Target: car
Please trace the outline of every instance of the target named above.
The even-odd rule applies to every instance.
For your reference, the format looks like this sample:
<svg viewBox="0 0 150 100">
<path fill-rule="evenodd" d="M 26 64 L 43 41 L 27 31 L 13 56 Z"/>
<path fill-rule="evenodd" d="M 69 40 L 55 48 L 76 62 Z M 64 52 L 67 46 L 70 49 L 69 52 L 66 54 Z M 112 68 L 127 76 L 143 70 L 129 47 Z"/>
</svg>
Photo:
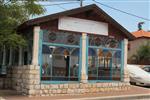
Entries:
<svg viewBox="0 0 150 100">
<path fill-rule="evenodd" d="M 127 65 L 127 68 L 129 73 L 130 79 L 130 83 L 133 84 L 143 86 L 150 86 L 150 74 L 141 68 L 137 65 Z"/>
<path fill-rule="evenodd" d="M 147 65 L 143 67 L 143 71 L 144 70 L 150 74 L 150 65 L 147 66 Z"/>
</svg>

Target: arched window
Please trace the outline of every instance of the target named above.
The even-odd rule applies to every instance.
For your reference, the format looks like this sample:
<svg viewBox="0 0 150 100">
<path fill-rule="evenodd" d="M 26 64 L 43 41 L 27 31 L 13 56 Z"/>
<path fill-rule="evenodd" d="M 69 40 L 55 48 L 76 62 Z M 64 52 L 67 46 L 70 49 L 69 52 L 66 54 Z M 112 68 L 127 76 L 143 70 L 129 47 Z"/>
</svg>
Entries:
<svg viewBox="0 0 150 100">
<path fill-rule="evenodd" d="M 59 79 L 64 80 L 68 80 L 69 72 L 69 66 L 70 54 L 68 49 L 64 47 L 56 47 L 54 50 L 53 54 L 52 55 L 52 61 L 53 59 L 52 66 L 52 72 L 53 74 L 52 75 L 54 80 L 61 80 Z"/>
<path fill-rule="evenodd" d="M 43 33 L 43 38 L 42 55 L 42 75 L 41 79 L 45 81 L 78 81 L 79 69 L 79 63 L 80 45 L 79 47 L 80 39 L 80 34 L 71 33 L 63 32 L 55 32 L 45 31 L 44 35 Z"/>
<path fill-rule="evenodd" d="M 104 52 L 104 56 L 105 64 L 104 63 L 105 67 L 104 65 L 105 68 L 109 68 L 109 67 L 111 63 L 112 58 L 112 54 L 111 51 L 106 50 L 102 51 Z"/>
<path fill-rule="evenodd" d="M 121 74 L 120 76 L 121 66 L 121 44 L 120 40 L 118 40 L 113 37 L 97 35 L 93 35 L 89 34 L 89 44 L 88 51 L 89 49 L 88 57 L 89 61 L 88 59 L 88 80 L 120 80 Z M 95 51 L 95 53 L 94 55 L 90 52 Z"/>
</svg>

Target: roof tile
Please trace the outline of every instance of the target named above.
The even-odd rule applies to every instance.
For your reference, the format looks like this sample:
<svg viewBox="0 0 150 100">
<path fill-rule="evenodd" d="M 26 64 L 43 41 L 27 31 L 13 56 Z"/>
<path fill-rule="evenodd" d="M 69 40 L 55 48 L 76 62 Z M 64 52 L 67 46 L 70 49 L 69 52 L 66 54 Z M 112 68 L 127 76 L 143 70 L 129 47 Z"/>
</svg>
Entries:
<svg viewBox="0 0 150 100">
<path fill-rule="evenodd" d="M 138 30 L 140 31 L 132 32 L 132 33 L 136 38 L 143 37 L 145 37 L 150 38 L 150 32 L 149 32 L 142 30 Z"/>
</svg>

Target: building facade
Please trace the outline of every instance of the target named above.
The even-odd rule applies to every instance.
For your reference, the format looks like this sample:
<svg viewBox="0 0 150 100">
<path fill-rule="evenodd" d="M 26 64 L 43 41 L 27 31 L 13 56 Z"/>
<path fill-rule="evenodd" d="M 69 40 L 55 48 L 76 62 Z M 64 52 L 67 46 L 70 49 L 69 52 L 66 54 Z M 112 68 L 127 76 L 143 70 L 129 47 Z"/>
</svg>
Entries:
<svg viewBox="0 0 150 100">
<path fill-rule="evenodd" d="M 12 88 L 23 94 L 35 96 L 36 95 L 48 96 L 51 95 L 64 95 L 69 94 L 73 95 L 77 94 L 94 93 L 98 93 L 104 91 L 125 90 L 129 89 L 129 77 L 126 69 L 127 63 L 127 49 L 128 39 L 131 40 L 135 38 L 124 28 L 101 9 L 95 5 L 90 5 L 83 7 L 74 9 L 38 18 L 30 20 L 24 23 L 18 27 L 18 31 L 27 38 L 28 42 L 28 46 L 24 48 L 20 47 L 18 51 L 18 64 L 8 68 L 7 75 L 6 74 L 7 80 L 4 81 L 9 81 L 7 85 Z"/>
<path fill-rule="evenodd" d="M 144 60 L 140 62 L 138 62 L 134 56 L 135 54 L 136 56 L 137 52 L 140 48 L 140 47 L 149 43 L 150 43 L 150 32 L 146 31 L 145 31 L 141 29 L 142 30 L 139 30 L 131 33 L 137 38 L 133 39 L 135 40 L 129 41 L 128 54 L 128 63 L 136 64 L 140 63 L 138 64 L 147 64 L 145 65 L 150 64 L 150 60 L 148 58 L 147 61 L 144 61 Z"/>
</svg>

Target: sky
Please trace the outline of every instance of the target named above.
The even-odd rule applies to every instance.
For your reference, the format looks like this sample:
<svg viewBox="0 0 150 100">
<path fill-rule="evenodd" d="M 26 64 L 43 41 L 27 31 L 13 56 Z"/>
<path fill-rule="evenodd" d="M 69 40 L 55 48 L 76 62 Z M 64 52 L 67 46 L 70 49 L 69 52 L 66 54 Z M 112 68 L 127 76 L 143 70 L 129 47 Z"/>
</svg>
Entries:
<svg viewBox="0 0 150 100">
<path fill-rule="evenodd" d="M 149 20 L 146 20 L 131 16 L 127 14 L 122 13 L 120 12 L 107 7 L 96 3 L 91 0 L 83 0 L 83 6 L 89 5 L 94 3 L 96 4 L 108 14 L 114 19 L 118 22 L 129 31 L 131 32 L 139 30 L 137 26 L 138 22 L 144 22 L 142 29 L 146 31 L 150 30 L 150 4 L 150 0 L 94 0 L 99 2 L 112 7 L 126 12 L 131 13 L 138 16 L 143 17 Z M 80 2 L 76 2 L 76 0 L 49 0 L 48 2 L 41 2 L 39 3 L 46 6 L 44 6 L 46 10 L 46 11 L 44 15 L 41 16 L 52 14 L 55 13 L 60 12 L 74 8 L 80 7 Z M 56 4 L 66 2 L 73 2 L 75 1 L 75 3 L 66 4 L 62 4 L 58 6 L 59 5 L 53 5 L 51 4 Z M 39 17 L 40 16 L 36 16 L 37 17 Z M 35 17 L 34 15 L 34 19 Z"/>
</svg>

